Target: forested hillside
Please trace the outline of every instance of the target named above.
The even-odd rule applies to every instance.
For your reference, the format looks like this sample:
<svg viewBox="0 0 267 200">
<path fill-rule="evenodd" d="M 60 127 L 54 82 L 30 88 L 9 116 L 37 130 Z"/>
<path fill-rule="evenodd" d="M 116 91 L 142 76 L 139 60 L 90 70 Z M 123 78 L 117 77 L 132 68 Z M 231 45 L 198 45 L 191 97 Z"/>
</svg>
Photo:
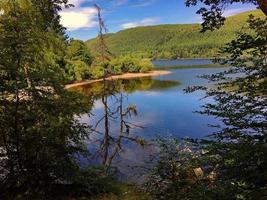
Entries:
<svg viewBox="0 0 267 200">
<path fill-rule="evenodd" d="M 261 11 L 256 10 L 247 12 L 231 17 L 227 19 L 224 27 L 213 32 L 200 33 L 201 26 L 197 24 L 162 25 L 142 27 L 139 27 L 120 31 L 114 34 L 110 34 L 106 35 L 106 40 L 111 52 L 117 55 L 130 54 L 137 54 L 154 59 L 163 58 L 189 58 L 212 57 L 216 55 L 219 48 L 234 38 L 236 32 L 241 29 L 246 22 L 250 14 L 260 17 L 260 16 L 264 16 Z M 92 53 L 94 55 L 96 39 L 93 39 L 86 42 Z"/>
</svg>

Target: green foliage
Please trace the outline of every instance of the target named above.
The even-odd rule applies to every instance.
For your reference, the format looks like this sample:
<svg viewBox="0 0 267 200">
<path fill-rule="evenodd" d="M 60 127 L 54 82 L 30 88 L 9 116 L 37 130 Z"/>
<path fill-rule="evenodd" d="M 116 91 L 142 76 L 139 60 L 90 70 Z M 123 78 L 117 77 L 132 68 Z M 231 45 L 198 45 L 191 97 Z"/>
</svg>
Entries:
<svg viewBox="0 0 267 200">
<path fill-rule="evenodd" d="M 90 78 L 91 75 L 90 70 L 90 66 L 87 65 L 87 64 L 80 60 L 75 60 L 73 61 L 69 61 L 66 66 L 67 72 L 68 70 L 68 75 L 67 75 L 70 80 L 75 81 L 79 81 Z"/>
<path fill-rule="evenodd" d="M 105 71 L 104 67 L 100 66 L 92 66 L 91 69 L 90 74 L 91 72 L 91 77 L 94 79 L 96 79 L 104 77 L 104 71 Z"/>
<path fill-rule="evenodd" d="M 88 65 L 90 65 L 92 62 L 92 60 L 89 49 L 87 47 L 83 41 L 77 40 L 71 40 L 68 44 L 68 46 L 66 52 L 66 59 L 68 59 L 74 61 L 78 60 L 83 62 Z"/>
<path fill-rule="evenodd" d="M 267 20 L 255 18 L 251 15 L 249 19 L 249 26 L 237 35 L 237 38 L 220 51 L 228 57 L 220 61 L 229 65 L 233 66 L 227 71 L 209 76 L 203 77 L 218 84 L 213 89 L 200 87 L 190 88 L 192 89 L 204 89 L 209 97 L 213 97 L 216 102 L 205 105 L 202 114 L 211 115 L 221 119 L 223 125 L 217 125 L 221 130 L 213 134 L 211 140 L 202 140 L 203 144 L 207 152 L 208 157 L 216 157 L 213 163 L 209 162 L 209 165 L 214 166 L 219 176 L 216 182 L 223 182 L 225 192 L 228 192 L 227 188 L 230 187 L 234 188 L 233 199 L 265 199 L 267 183 L 266 174 L 267 157 L 266 138 L 267 128 L 266 119 L 267 102 L 266 95 L 267 65 L 266 61 L 267 45 Z"/>
<path fill-rule="evenodd" d="M 119 74 L 129 72 L 146 72 L 152 70 L 153 66 L 153 65 L 149 59 L 144 59 L 136 57 L 131 56 L 127 55 L 129 56 L 121 56 L 117 58 L 112 59 L 109 63 L 109 65 L 108 67 L 111 72 L 115 74 Z"/>
<path fill-rule="evenodd" d="M 145 186 L 146 190 L 157 200 L 175 200 L 186 199 L 191 200 L 200 199 L 211 200 L 215 199 L 224 200 L 228 200 L 233 199 L 234 187 L 228 187 L 227 190 L 224 182 L 214 182 L 215 174 L 212 167 L 207 164 L 214 159 L 210 157 L 206 159 L 205 154 L 197 144 L 186 140 L 182 141 L 175 139 L 158 139 L 159 152 L 155 158 L 157 162 L 150 171 Z"/>
<path fill-rule="evenodd" d="M 69 185 L 69 192 L 65 191 L 63 191 L 69 193 L 69 195 L 73 195 L 78 197 L 87 196 L 85 197 L 90 197 L 95 196 L 101 194 L 106 194 L 114 192 L 116 189 L 115 185 L 114 187 L 115 180 L 111 177 L 113 176 L 107 176 L 103 174 L 104 170 L 100 167 L 92 167 L 84 169 L 75 171 L 76 173 L 72 181 L 72 183 L 73 184 Z M 66 194 L 62 194 L 62 196 L 67 194 L 65 193 Z"/>
<path fill-rule="evenodd" d="M 112 53 L 116 55 L 127 55 L 131 54 L 146 58 L 159 59 L 163 58 L 167 59 L 186 58 L 195 58 L 212 57 L 216 56 L 219 48 L 223 47 L 226 43 L 231 41 L 235 36 L 235 32 L 239 30 L 242 26 L 246 24 L 246 20 L 249 14 L 253 14 L 262 18 L 263 14 L 259 11 L 250 11 L 228 18 L 225 23 L 225 26 L 218 30 L 211 32 L 200 33 L 201 26 L 197 24 L 171 25 L 163 25 L 143 27 L 139 27 L 120 31 L 114 34 L 109 34 L 105 36 L 106 43 Z M 97 54 L 95 51 L 95 47 L 97 42 L 95 38 L 86 42 L 93 55 Z"/>
<path fill-rule="evenodd" d="M 131 93 L 138 91 L 144 91 L 149 90 L 156 91 L 165 90 L 176 86 L 180 83 L 175 81 L 170 81 L 164 80 L 166 81 L 152 79 L 150 78 L 135 78 L 133 79 L 119 79 L 115 81 L 106 81 L 106 93 L 112 94 L 113 93 L 120 91 Z M 75 87 L 74 90 L 80 92 L 85 95 L 89 97 L 94 97 L 95 99 L 99 99 L 101 98 L 101 94 L 103 90 L 103 83 L 99 82 L 95 82 L 82 87 Z"/>
<path fill-rule="evenodd" d="M 135 56 L 125 55 L 127 56 L 121 56 L 114 58 L 113 57 L 110 61 L 106 61 L 105 63 L 101 62 L 97 62 L 97 59 L 95 59 L 92 65 L 90 70 L 91 76 L 94 79 L 105 77 L 104 76 L 106 70 L 107 75 L 116 75 L 131 72 L 129 73 L 147 72 L 152 70 L 153 69 L 153 65 L 149 59 L 140 58 Z"/>
<path fill-rule="evenodd" d="M 92 62 L 92 58 L 90 54 L 90 52 L 84 42 L 77 40 L 71 40 L 67 45 L 66 56 L 65 54 L 66 70 L 66 74 L 70 82 L 71 81 L 79 81 L 90 78 L 90 66 Z"/>
<path fill-rule="evenodd" d="M 54 27 L 57 20 L 50 23 L 48 15 L 41 13 L 32 0 L 1 0 L 0 9 L 4 11 L 0 18 L 0 136 L 0 199 L 49 199 L 52 195 L 62 191 L 69 191 L 75 195 L 75 184 L 79 184 L 79 193 L 83 192 L 87 193 L 90 191 L 94 192 L 93 187 L 90 183 L 96 184 L 96 181 L 100 184 L 99 188 L 104 188 L 104 181 L 101 182 L 100 172 L 96 173 L 91 171 L 85 173 L 78 160 L 78 156 L 87 156 L 88 152 L 84 142 L 88 137 L 90 127 L 85 126 L 77 121 L 74 116 L 87 112 L 90 107 L 88 100 L 76 93 L 66 91 L 63 84 L 65 80 L 64 70 L 64 49 L 66 42 L 57 28 L 62 26 Z M 58 19 L 57 10 L 54 11 L 52 20 Z M 49 1 L 51 7 L 58 7 L 52 2 L 61 2 L 57 1 Z M 83 179 L 78 178 L 85 175 L 89 176 Z M 66 190 L 69 186 L 73 190 Z"/>
<path fill-rule="evenodd" d="M 207 103 L 199 113 L 214 116 L 221 120 L 221 125 L 212 124 L 221 130 L 212 134 L 209 139 L 204 139 L 200 142 L 194 140 L 189 143 L 181 142 L 174 140 L 161 140 L 159 156 L 156 159 L 156 165 L 151 171 L 146 187 L 153 195 L 157 199 L 167 200 L 190 199 L 220 199 L 224 200 L 239 199 L 245 200 L 250 199 L 266 199 L 267 178 L 266 180 L 267 170 L 266 171 L 267 159 L 266 137 L 267 129 L 266 119 L 267 103 L 266 95 L 267 65 L 266 60 L 267 46 L 267 20 L 256 18 L 251 15 L 248 21 L 248 26 L 238 33 L 237 38 L 221 50 L 221 53 L 227 57 L 219 61 L 232 67 L 223 72 L 203 77 L 207 79 L 215 84 L 212 88 L 208 87 L 198 86 L 187 89 L 191 92 L 200 89 L 205 90 L 207 97 L 213 97 L 215 102 Z"/>
<path fill-rule="evenodd" d="M 147 72 L 151 70 L 152 70 L 153 66 L 153 65 L 149 59 L 142 59 L 140 62 L 139 67 L 140 65 L 140 67 L 139 71 L 142 72 Z"/>
<path fill-rule="evenodd" d="M 203 19 L 202 27 L 202 31 L 212 30 L 212 31 L 220 28 L 224 25 L 225 19 L 223 15 L 224 12 L 226 8 L 230 5 L 234 3 L 250 3 L 256 5 L 267 15 L 267 5 L 265 0 L 237 0 L 233 1 L 223 0 L 215 0 L 217 1 L 211 0 L 186 0 L 185 2 L 187 6 L 194 6 L 200 3 L 202 4 L 200 9 L 197 12 L 197 14 L 201 14 Z M 204 3 L 205 7 L 202 7 Z"/>
</svg>

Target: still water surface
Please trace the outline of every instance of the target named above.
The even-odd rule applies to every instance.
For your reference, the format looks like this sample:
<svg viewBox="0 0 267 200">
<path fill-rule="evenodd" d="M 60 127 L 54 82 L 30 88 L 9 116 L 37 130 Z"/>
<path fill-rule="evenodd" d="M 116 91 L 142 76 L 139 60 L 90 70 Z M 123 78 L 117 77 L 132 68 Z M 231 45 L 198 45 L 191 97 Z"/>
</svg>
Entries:
<svg viewBox="0 0 267 200">
<path fill-rule="evenodd" d="M 159 137 L 171 137 L 182 138 L 186 137 L 195 138 L 202 138 L 210 134 L 215 130 L 208 125 L 219 123 L 215 118 L 198 114 L 194 112 L 202 109 L 201 106 L 213 100 L 209 99 L 200 99 L 204 96 L 202 92 L 198 92 L 187 94 L 183 91 L 186 87 L 196 85 L 206 85 L 210 84 L 205 80 L 197 77 L 204 74 L 213 74 L 225 70 L 225 68 L 192 68 L 188 69 L 177 69 L 171 70 L 172 74 L 157 77 L 128 80 L 124 80 L 116 81 L 122 91 L 124 109 L 129 105 L 135 105 L 138 115 L 127 118 L 127 121 L 137 126 L 130 130 L 130 134 L 136 136 L 144 138 L 148 140 L 155 139 Z M 124 143 L 127 147 L 124 151 L 116 160 L 128 165 L 134 165 L 144 161 L 146 154 L 133 143 L 125 141 Z M 104 111 L 102 101 L 99 99 L 95 101 L 90 118 L 85 114 L 81 119 L 81 121 L 93 126 L 103 117 Z M 200 59 L 202 60 L 154 61 L 155 67 L 167 67 L 179 65 L 197 65 L 210 64 L 212 61 Z M 111 134 L 115 136 L 119 131 L 119 123 L 117 119 L 111 119 L 109 128 Z M 107 100 L 111 110 L 116 111 L 118 98 L 110 96 Z M 83 92 L 88 93 L 98 87 L 98 85 L 92 85 L 82 87 Z M 104 132 L 104 125 L 102 121 L 96 128 L 98 132 Z M 95 140 L 102 136 L 95 135 Z M 124 173 L 130 173 L 124 169 Z"/>
</svg>

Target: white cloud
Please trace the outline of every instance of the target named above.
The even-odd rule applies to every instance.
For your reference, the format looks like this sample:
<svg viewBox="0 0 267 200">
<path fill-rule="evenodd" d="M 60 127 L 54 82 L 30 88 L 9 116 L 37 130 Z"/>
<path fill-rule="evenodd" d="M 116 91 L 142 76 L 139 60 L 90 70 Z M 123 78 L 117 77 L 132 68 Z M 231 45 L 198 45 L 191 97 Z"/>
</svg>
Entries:
<svg viewBox="0 0 267 200">
<path fill-rule="evenodd" d="M 156 0 L 138 0 L 140 1 L 135 4 L 131 5 L 131 7 L 143 7 L 152 5 L 155 1 Z"/>
<path fill-rule="evenodd" d="M 133 27 L 144 26 L 153 25 L 160 21 L 159 18 L 146 18 L 140 21 L 137 21 L 125 23 L 120 26 L 124 29 L 135 28 Z"/>
<path fill-rule="evenodd" d="M 228 17 L 238 14 L 244 12 L 253 10 L 256 8 L 237 8 L 235 9 L 228 9 L 224 11 L 223 16 Z"/>
<path fill-rule="evenodd" d="M 84 4 L 89 2 L 93 3 L 93 0 L 69 0 L 69 3 L 74 5 L 75 7 L 68 9 L 64 9 L 64 10 L 60 12 L 61 18 L 61 24 L 65 27 L 70 31 L 72 31 L 82 29 L 87 29 L 91 28 L 96 27 L 97 23 L 96 14 L 97 16 L 97 11 L 93 6 L 93 5 L 86 7 L 82 6 L 87 4 Z M 138 21 L 130 22 L 122 24 L 121 26 L 123 29 L 136 27 L 139 26 L 143 26 L 152 25 L 158 22 L 160 20 L 157 18 L 145 18 L 144 20 Z M 146 6 L 151 4 L 156 0 L 138 0 L 136 4 L 135 4 L 131 6 L 137 7 Z M 129 3 L 129 0 L 113 0 L 114 5 L 119 6 Z"/>
<path fill-rule="evenodd" d="M 65 27 L 70 31 L 84 28 L 90 28 L 95 27 L 97 23 L 95 19 L 96 19 L 97 10 L 93 7 L 89 7 L 85 8 L 75 8 L 67 10 L 65 10 L 60 13 L 61 17 L 61 22 L 64 27 Z"/>
<path fill-rule="evenodd" d="M 69 3 L 74 5 L 74 8 L 66 9 L 60 12 L 61 20 L 61 24 L 65 27 L 70 31 L 87 28 L 92 28 L 96 26 L 97 24 L 96 18 L 97 10 L 93 6 L 89 7 L 82 7 L 82 4 L 86 2 L 92 2 L 92 0 L 69 0 Z"/>
</svg>

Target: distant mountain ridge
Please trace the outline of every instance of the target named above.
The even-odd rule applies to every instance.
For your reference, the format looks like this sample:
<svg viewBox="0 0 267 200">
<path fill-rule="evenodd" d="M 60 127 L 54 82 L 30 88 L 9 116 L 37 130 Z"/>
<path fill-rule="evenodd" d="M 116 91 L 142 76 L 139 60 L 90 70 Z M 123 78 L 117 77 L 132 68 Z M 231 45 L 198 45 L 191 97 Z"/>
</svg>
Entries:
<svg viewBox="0 0 267 200">
<path fill-rule="evenodd" d="M 264 14 L 257 10 L 246 12 L 227 18 L 225 25 L 219 30 L 212 32 L 200 33 L 201 27 L 199 24 L 180 24 L 162 25 L 139 27 L 123 30 L 116 33 L 106 34 L 106 42 L 112 53 L 116 55 L 135 54 L 155 59 L 184 58 L 204 58 L 216 56 L 219 48 L 223 46 L 234 38 L 237 31 L 239 31 L 246 23 L 248 16 L 252 14 L 257 17 L 264 17 Z M 96 39 L 87 40 L 86 43 L 94 56 L 95 53 Z"/>
</svg>

